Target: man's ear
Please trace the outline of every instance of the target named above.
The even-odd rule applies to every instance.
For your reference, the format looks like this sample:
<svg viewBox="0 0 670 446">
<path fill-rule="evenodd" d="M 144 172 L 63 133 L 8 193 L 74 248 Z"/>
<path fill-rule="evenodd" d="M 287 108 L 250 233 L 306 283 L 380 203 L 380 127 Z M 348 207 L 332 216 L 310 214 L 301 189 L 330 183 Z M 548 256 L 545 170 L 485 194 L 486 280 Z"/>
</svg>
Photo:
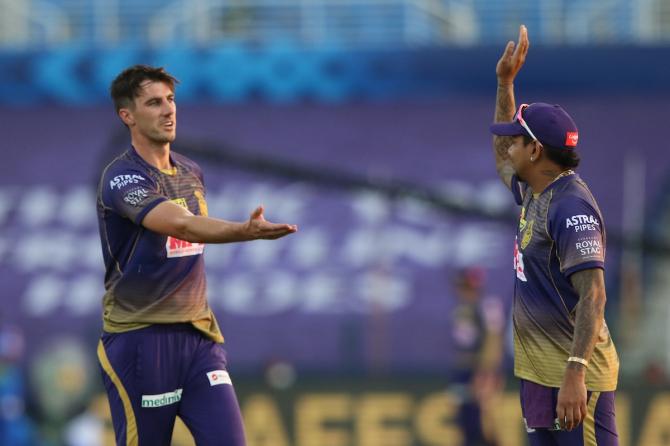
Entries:
<svg viewBox="0 0 670 446">
<path fill-rule="evenodd" d="M 133 126 L 135 123 L 134 117 L 128 108 L 122 108 L 118 110 L 118 114 L 123 123 L 129 127 Z"/>
<path fill-rule="evenodd" d="M 532 141 L 533 145 L 533 146 L 531 150 L 531 156 L 535 159 L 539 159 L 541 155 L 543 152 L 543 146 L 538 141 L 534 140 Z"/>
</svg>

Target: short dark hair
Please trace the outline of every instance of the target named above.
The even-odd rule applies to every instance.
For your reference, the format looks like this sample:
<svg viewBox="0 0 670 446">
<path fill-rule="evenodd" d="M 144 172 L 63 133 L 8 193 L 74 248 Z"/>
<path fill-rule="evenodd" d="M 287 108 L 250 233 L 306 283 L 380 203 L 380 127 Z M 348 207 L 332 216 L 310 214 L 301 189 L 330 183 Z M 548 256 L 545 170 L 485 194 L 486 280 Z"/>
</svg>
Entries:
<svg viewBox="0 0 670 446">
<path fill-rule="evenodd" d="M 174 77 L 165 71 L 164 67 L 155 67 L 139 64 L 130 67 L 121 72 L 112 82 L 110 88 L 110 94 L 117 112 L 122 108 L 128 107 L 132 104 L 134 99 L 139 95 L 142 83 L 146 81 L 162 82 L 168 85 L 174 92 L 175 84 L 180 82 Z"/>
<path fill-rule="evenodd" d="M 580 162 L 580 158 L 577 152 L 573 149 L 567 149 L 557 148 L 541 143 L 546 154 L 549 159 L 563 168 L 577 168 Z M 523 134 L 524 145 L 527 145 L 533 141 L 533 138 Z"/>
</svg>

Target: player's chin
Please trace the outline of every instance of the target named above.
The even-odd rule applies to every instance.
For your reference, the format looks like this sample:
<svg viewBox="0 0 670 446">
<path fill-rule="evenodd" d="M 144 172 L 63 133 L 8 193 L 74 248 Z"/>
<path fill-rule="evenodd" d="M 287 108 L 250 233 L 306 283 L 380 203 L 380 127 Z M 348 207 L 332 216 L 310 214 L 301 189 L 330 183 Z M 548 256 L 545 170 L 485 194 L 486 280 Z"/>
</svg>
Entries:
<svg viewBox="0 0 670 446">
<path fill-rule="evenodd" d="M 161 132 L 157 135 L 156 136 L 156 141 L 162 143 L 173 143 L 176 138 L 176 132 L 177 131 L 174 130 L 170 131 L 165 131 Z"/>
</svg>

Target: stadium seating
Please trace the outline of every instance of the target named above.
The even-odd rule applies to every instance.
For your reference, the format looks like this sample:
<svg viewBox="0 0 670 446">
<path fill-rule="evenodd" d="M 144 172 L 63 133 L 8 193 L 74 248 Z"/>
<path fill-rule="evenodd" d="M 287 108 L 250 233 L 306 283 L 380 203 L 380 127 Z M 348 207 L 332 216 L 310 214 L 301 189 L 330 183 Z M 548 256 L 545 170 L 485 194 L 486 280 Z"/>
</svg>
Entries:
<svg viewBox="0 0 670 446">
<path fill-rule="evenodd" d="M 311 48 L 333 47 L 386 48 L 496 43 L 515 34 L 517 24 L 524 23 L 534 30 L 535 42 L 550 45 L 597 43 L 601 44 L 670 41 L 670 4 L 662 0 L 380 0 L 316 0 L 307 2 L 295 0 L 169 0 L 147 0 L 140 2 L 128 0 L 0 0 L 0 48 L 50 47 L 63 44 L 90 45 L 107 47 L 130 42 L 158 47 L 175 43 L 197 45 L 233 42 L 262 47 L 278 41 Z"/>
</svg>

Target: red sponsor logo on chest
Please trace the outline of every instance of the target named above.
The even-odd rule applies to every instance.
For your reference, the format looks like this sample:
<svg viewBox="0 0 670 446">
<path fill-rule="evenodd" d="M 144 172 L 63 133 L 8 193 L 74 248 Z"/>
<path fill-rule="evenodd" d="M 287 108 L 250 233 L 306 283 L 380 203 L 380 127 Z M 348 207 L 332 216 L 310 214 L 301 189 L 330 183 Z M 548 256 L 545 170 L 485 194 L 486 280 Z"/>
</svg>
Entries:
<svg viewBox="0 0 670 446">
<path fill-rule="evenodd" d="M 204 244 L 200 243 L 194 243 L 182 240 L 169 236 L 168 236 L 166 244 L 167 258 L 181 257 L 202 254 L 204 250 Z"/>
</svg>

